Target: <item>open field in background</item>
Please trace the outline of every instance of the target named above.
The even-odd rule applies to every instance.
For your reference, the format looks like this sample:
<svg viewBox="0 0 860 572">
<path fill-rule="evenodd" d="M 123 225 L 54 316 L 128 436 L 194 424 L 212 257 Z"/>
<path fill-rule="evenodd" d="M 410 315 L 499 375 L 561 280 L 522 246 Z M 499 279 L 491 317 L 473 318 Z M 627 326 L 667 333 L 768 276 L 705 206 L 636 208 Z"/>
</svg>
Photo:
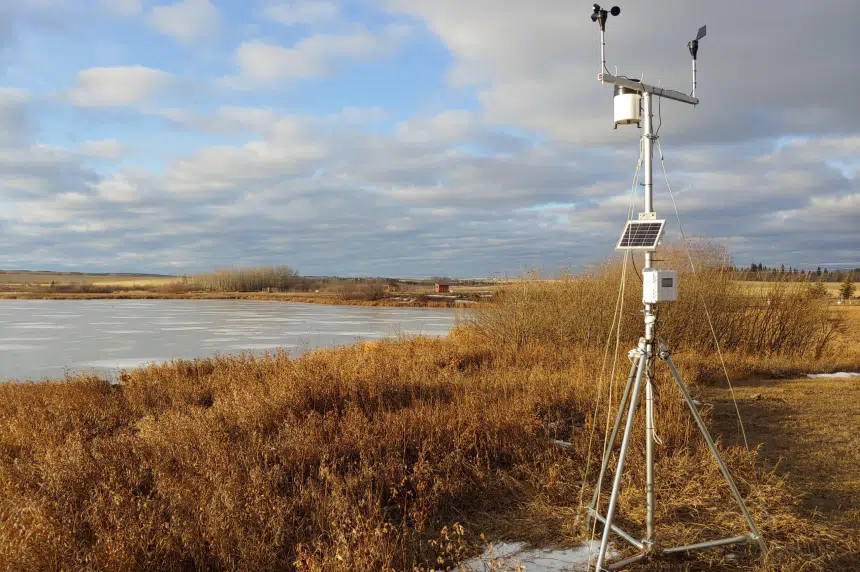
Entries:
<svg viewBox="0 0 860 572">
<path fill-rule="evenodd" d="M 112 286 L 132 288 L 139 287 L 161 286 L 175 282 L 178 277 L 170 276 L 136 275 L 122 274 L 99 274 L 48 272 L 28 272 L 14 271 L 10 272 L 0 271 L 0 286 L 11 288 L 42 287 L 49 286 L 52 282 L 56 284 L 71 285 L 85 284 L 97 286 Z"/>
<path fill-rule="evenodd" d="M 765 293 L 772 287 L 773 282 L 763 281 L 743 281 L 742 284 L 752 293 L 760 294 Z M 824 287 L 826 288 L 827 292 L 834 300 L 838 298 L 841 282 L 823 282 Z M 798 288 L 809 288 L 811 283 L 798 281 L 799 282 L 787 282 L 791 287 Z"/>
<path fill-rule="evenodd" d="M 449 307 L 457 304 L 487 301 L 502 288 L 528 283 L 541 282 L 552 283 L 563 282 L 566 278 L 549 278 L 532 275 L 509 279 L 494 278 L 451 281 L 451 292 L 447 295 L 437 295 L 434 291 L 434 281 L 429 279 L 365 279 L 357 280 L 328 277 L 295 277 L 297 282 L 288 288 L 263 288 L 219 287 L 217 282 L 207 285 L 193 277 L 110 274 L 104 275 L 39 272 L 0 272 L 0 298 L 47 299 L 264 299 L 314 303 L 383 306 L 400 306 Z M 737 293 L 760 297 L 764 300 L 777 283 L 783 288 L 805 290 L 811 284 L 789 277 L 779 282 L 737 281 L 742 287 Z M 840 282 L 823 283 L 832 304 L 837 300 Z"/>
<path fill-rule="evenodd" d="M 461 303 L 471 303 L 489 298 L 498 286 L 494 285 L 475 285 L 473 280 L 456 283 L 451 294 L 436 294 L 433 280 L 357 279 L 330 277 L 300 277 L 287 267 L 219 271 L 214 274 L 185 277 L 134 275 L 96 275 L 37 272 L 0 272 L 0 298 L 33 299 L 244 299 L 290 301 L 313 303 L 380 306 L 451 307 Z"/>
<path fill-rule="evenodd" d="M 627 370 L 626 353 L 641 333 L 640 292 L 635 274 L 628 272 L 619 332 L 611 330 L 621 271 L 615 263 L 579 280 L 516 283 L 502 288 L 493 304 L 482 305 L 445 340 L 402 339 L 313 352 L 291 361 L 285 354 L 198 359 L 125 372 L 116 386 L 89 376 L 48 383 L 0 386 L 0 568 L 13 570 L 68 569 L 205 569 L 335 571 L 374 570 L 446 570 L 482 550 L 484 540 L 523 540 L 538 546 L 576 545 L 587 534 L 578 518 L 581 498 L 589 499 L 603 446 L 608 386 L 616 404 Z M 858 451 L 830 411 L 855 393 L 825 381 L 820 388 L 838 391 L 798 421 L 794 414 L 815 398 L 815 383 L 779 381 L 765 388 L 740 384 L 741 405 L 752 417 L 749 437 L 766 445 L 749 451 L 737 443 L 725 408 L 724 379 L 698 302 L 707 299 L 732 379 L 788 379 L 809 372 L 860 371 L 860 311 L 832 306 L 793 289 L 781 289 L 771 305 L 743 302 L 742 287 L 715 269 L 684 280 L 681 298 L 660 321 L 658 332 L 673 345 L 675 361 L 697 398 L 717 403 L 705 416 L 724 434 L 723 453 L 771 549 L 773 557 L 765 564 L 746 548 L 696 553 L 697 569 L 683 558 L 653 562 L 637 570 L 713 569 L 770 572 L 860 569 L 860 540 L 851 503 L 828 504 L 828 513 L 810 511 L 815 496 L 851 494 Z M 742 533 L 744 525 L 663 364 L 656 364 L 657 423 L 657 524 L 662 542 L 684 544 Z M 639 531 L 644 520 L 644 421 L 640 407 L 619 508 L 619 525 Z M 816 443 L 822 453 L 774 465 L 797 434 L 802 455 Z M 824 479 L 828 455 L 847 457 Z M 783 388 L 785 403 L 770 400 L 774 388 Z M 610 367 L 616 336 L 619 368 Z M 774 407 L 757 415 L 754 408 L 764 403 Z M 558 448 L 555 438 L 572 443 Z"/>
</svg>

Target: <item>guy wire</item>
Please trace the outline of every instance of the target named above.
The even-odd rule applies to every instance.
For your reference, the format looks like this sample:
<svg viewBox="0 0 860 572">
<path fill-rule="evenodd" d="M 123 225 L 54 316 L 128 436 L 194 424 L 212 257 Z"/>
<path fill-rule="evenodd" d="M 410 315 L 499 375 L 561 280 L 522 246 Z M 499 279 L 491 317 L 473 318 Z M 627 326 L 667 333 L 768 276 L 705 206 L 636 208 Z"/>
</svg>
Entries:
<svg viewBox="0 0 860 572">
<path fill-rule="evenodd" d="M 702 303 L 711 333 L 714 340 L 720 362 L 728 385 L 746 450 L 749 450 L 748 442 L 735 394 L 727 369 L 718 338 L 715 331 L 709 309 L 704 298 L 700 292 L 699 297 Z M 656 139 L 657 147 L 660 154 L 660 160 L 666 183 L 672 202 L 678 223 L 685 251 L 691 267 L 694 276 L 696 276 L 696 268 L 689 249 L 688 240 L 684 232 L 676 202 L 669 181 L 660 140 Z"/>
</svg>

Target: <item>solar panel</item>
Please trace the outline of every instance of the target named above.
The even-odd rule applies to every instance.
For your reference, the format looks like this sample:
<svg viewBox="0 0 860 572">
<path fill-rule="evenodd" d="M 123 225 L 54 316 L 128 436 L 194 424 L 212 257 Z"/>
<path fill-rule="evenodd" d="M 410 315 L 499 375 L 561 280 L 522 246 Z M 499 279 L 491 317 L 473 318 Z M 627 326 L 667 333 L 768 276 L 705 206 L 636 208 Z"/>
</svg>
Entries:
<svg viewBox="0 0 860 572">
<path fill-rule="evenodd" d="M 655 249 L 664 228 L 665 220 L 629 220 L 627 223 L 616 247 L 617 250 L 653 250 Z"/>
</svg>

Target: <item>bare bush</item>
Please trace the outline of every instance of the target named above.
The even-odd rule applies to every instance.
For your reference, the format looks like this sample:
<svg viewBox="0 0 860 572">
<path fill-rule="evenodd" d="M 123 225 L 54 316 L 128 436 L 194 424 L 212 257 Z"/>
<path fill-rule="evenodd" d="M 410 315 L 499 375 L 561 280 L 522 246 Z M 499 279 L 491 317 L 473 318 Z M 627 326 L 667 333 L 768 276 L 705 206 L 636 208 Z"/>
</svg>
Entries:
<svg viewBox="0 0 860 572">
<path fill-rule="evenodd" d="M 256 268 L 234 269 L 218 269 L 214 273 L 197 275 L 190 278 L 189 283 L 196 289 L 212 291 L 233 292 L 251 292 L 272 289 L 279 291 L 287 291 L 296 287 L 302 281 L 297 272 L 289 266 L 267 266 Z"/>
<path fill-rule="evenodd" d="M 370 301 L 379 300 L 385 297 L 385 284 L 380 281 L 363 281 L 359 282 L 351 281 L 342 282 L 332 287 L 331 290 L 335 295 L 344 300 L 357 300 Z"/>
<path fill-rule="evenodd" d="M 668 248 L 661 252 L 662 265 L 679 271 L 679 300 L 660 307 L 657 330 L 674 348 L 703 352 L 714 351 L 714 336 L 723 350 L 763 356 L 785 355 L 821 357 L 841 327 L 841 319 L 829 309 L 826 299 L 809 295 L 808 289 L 789 281 L 774 281 L 767 290 L 748 290 L 731 272 L 731 261 L 720 247 L 704 244 L 691 250 L 696 272 L 692 272 L 685 252 L 679 248 Z M 619 303 L 622 270 L 620 260 L 593 268 L 589 273 L 548 281 L 534 275 L 499 290 L 494 303 L 476 307 L 471 319 L 471 327 L 495 342 L 522 347 L 530 345 L 570 345 L 587 349 L 605 344 L 617 305 L 621 308 L 621 338 L 626 345 L 634 344 L 642 332 L 641 283 L 632 263 L 625 276 L 623 304 Z"/>
</svg>

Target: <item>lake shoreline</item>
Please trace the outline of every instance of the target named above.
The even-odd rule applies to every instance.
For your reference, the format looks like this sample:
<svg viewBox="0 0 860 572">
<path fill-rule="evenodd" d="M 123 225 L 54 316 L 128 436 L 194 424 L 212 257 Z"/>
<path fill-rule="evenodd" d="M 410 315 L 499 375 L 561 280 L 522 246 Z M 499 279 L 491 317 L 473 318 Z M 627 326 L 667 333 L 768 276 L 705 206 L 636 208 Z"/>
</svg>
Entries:
<svg viewBox="0 0 860 572">
<path fill-rule="evenodd" d="M 181 293 L 138 291 L 120 291 L 103 293 L 37 292 L 14 292 L 0 293 L 0 300 L 252 300 L 305 303 L 331 305 L 354 306 L 415 308 L 451 308 L 468 306 L 473 301 L 454 297 L 442 297 L 432 298 L 425 295 L 417 296 L 390 296 L 374 300 L 350 299 L 327 293 L 280 293 L 258 292 L 189 292 Z"/>
<path fill-rule="evenodd" d="M 92 371 L 101 372 L 136 367 L 141 364 L 158 363 L 216 355 L 234 355 L 246 352 L 258 353 L 285 348 L 293 355 L 314 349 L 415 334 L 442 335 L 449 332 L 460 312 L 454 308 L 409 308 L 295 303 L 281 304 L 259 300 L 198 300 L 130 299 L 116 301 L 94 300 L 66 300 L 61 302 L 21 299 L 0 301 L 0 323 L 5 324 L 0 337 L 0 378 L 7 380 L 39 380 Z"/>
</svg>

